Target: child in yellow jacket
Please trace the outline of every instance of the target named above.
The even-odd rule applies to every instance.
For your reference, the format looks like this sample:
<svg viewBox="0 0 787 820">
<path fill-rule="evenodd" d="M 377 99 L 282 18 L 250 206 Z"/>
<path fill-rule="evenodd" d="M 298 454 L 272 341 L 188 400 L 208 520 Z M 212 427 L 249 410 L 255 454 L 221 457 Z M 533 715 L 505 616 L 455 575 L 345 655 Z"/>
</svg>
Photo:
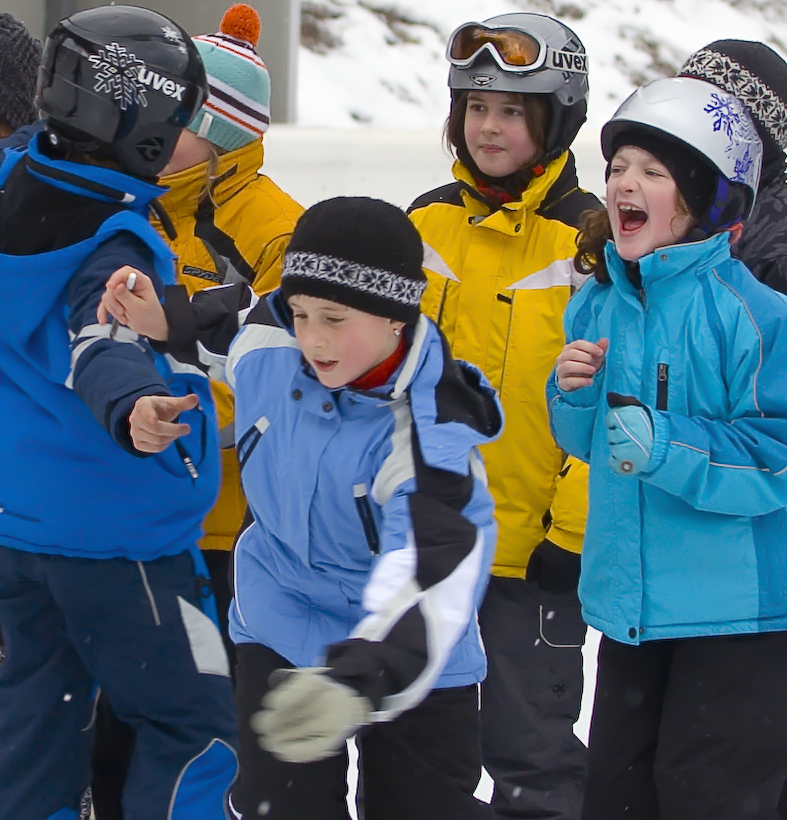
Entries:
<svg viewBox="0 0 787 820">
<path fill-rule="evenodd" d="M 580 709 L 583 680 L 581 651 L 585 633 L 576 592 L 587 502 L 587 468 L 580 462 L 566 459 L 550 437 L 544 384 L 563 343 L 562 314 L 577 281 L 572 262 L 580 213 L 601 207 L 596 197 L 579 188 L 570 145 L 585 118 L 588 92 L 586 51 L 576 34 L 558 21 L 540 14 L 514 13 L 460 26 L 449 39 L 448 51 L 452 105 L 445 133 L 455 152 L 454 183 L 421 196 L 411 207 L 411 217 L 425 243 L 425 265 L 429 283 L 421 303 L 424 313 L 437 322 L 449 341 L 453 355 L 481 368 L 501 395 L 507 426 L 500 440 L 483 447 L 500 532 L 492 577 L 479 615 L 490 668 L 482 692 L 482 736 L 484 764 L 495 782 L 493 804 L 498 817 L 549 817 L 561 820 L 578 820 L 585 769 L 585 749 L 572 730 Z"/>
</svg>

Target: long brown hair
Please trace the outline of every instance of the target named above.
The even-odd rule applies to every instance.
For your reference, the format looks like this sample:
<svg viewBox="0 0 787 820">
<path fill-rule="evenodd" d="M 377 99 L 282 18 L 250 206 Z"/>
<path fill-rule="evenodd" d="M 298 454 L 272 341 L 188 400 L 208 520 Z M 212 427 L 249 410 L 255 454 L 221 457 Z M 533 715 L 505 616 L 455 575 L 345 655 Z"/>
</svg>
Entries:
<svg viewBox="0 0 787 820">
<path fill-rule="evenodd" d="M 546 139 L 550 124 L 551 112 L 549 101 L 546 95 L 507 92 L 523 106 L 525 122 L 531 138 L 537 149 L 535 157 L 527 166 L 506 177 L 500 178 L 490 177 L 481 171 L 471 157 L 466 142 L 464 132 L 469 90 L 454 90 L 451 109 L 444 128 L 444 141 L 449 150 L 468 168 L 474 177 L 482 179 L 511 193 L 519 193 L 526 187 L 533 175 L 533 167 L 546 164 Z"/>
</svg>

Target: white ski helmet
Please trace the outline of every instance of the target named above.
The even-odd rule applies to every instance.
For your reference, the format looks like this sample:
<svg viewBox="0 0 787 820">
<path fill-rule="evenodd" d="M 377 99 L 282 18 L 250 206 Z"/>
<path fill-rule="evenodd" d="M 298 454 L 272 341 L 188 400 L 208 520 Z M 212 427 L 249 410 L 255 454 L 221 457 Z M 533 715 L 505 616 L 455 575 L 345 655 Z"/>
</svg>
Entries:
<svg viewBox="0 0 787 820">
<path fill-rule="evenodd" d="M 490 18 L 480 23 L 474 22 L 465 23 L 453 32 L 448 41 L 446 56 L 451 64 L 448 82 L 454 100 L 456 91 L 476 90 L 548 95 L 551 117 L 545 147 L 547 161 L 557 157 L 570 146 L 586 117 L 589 90 L 587 58 L 583 44 L 571 29 L 549 16 L 532 13 L 511 13 Z"/>
<path fill-rule="evenodd" d="M 748 216 L 755 202 L 762 162 L 762 144 L 753 122 L 744 105 L 734 96 L 706 82 L 692 78 L 672 77 L 653 81 L 637 89 L 619 108 L 601 130 L 601 146 L 604 157 L 609 162 L 627 132 L 645 132 L 679 144 L 691 152 L 717 175 L 715 193 L 706 210 L 699 218 L 699 227 L 709 235 Z"/>
</svg>

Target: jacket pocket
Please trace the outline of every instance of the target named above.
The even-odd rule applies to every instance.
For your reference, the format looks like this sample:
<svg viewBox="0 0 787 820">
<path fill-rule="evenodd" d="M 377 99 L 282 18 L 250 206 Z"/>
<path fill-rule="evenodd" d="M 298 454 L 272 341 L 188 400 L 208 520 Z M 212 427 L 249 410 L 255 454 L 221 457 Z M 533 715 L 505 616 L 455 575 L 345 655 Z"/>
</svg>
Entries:
<svg viewBox="0 0 787 820">
<path fill-rule="evenodd" d="M 669 364 L 660 361 L 657 366 L 656 401 L 656 410 L 667 410 L 668 404 L 669 380 Z"/>
<path fill-rule="evenodd" d="M 578 602 L 569 605 L 551 605 L 551 603 L 539 603 L 539 634 L 541 639 L 552 648 L 580 648 L 584 643 L 586 632 L 586 626 L 582 619 L 580 607 Z"/>
<path fill-rule="evenodd" d="M 242 471 L 260 440 L 269 427 L 270 423 L 267 418 L 263 416 L 237 440 L 236 450 L 240 469 Z"/>
<path fill-rule="evenodd" d="M 379 555 L 379 534 L 373 516 L 370 502 L 368 496 L 368 490 L 366 484 L 361 483 L 353 485 L 353 492 L 356 505 L 370 551 L 375 555 Z"/>
<path fill-rule="evenodd" d="M 156 456 L 157 461 L 166 472 L 177 478 L 189 478 L 194 481 L 199 477 L 199 470 L 204 460 L 206 452 L 207 422 L 205 415 L 198 407 L 180 415 L 179 421 L 190 424 L 191 431 L 188 435 L 177 439 L 172 444 Z"/>
<path fill-rule="evenodd" d="M 1 501 L 0 503 L 0 515 L 6 516 L 12 518 L 33 523 L 40 523 L 41 519 L 7 509 Z"/>
</svg>

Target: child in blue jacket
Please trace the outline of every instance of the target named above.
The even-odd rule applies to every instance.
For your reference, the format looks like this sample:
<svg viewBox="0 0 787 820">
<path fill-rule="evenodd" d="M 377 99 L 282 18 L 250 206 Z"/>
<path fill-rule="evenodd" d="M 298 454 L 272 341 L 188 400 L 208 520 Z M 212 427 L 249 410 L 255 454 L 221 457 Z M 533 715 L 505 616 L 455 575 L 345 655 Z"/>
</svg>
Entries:
<svg viewBox="0 0 787 820">
<path fill-rule="evenodd" d="M 224 818 L 224 796 L 236 771 L 236 732 L 228 665 L 213 614 L 205 569 L 196 547 L 202 521 L 218 490 L 218 444 L 208 383 L 201 373 L 154 354 L 148 342 L 123 328 L 99 327 L 96 313 L 107 277 L 124 262 L 146 271 L 158 289 L 175 278 L 171 255 L 148 221 L 148 208 L 161 191 L 154 179 L 168 161 L 180 133 L 207 95 L 207 83 L 198 53 L 187 34 L 168 18 L 146 9 L 122 6 L 91 9 L 61 21 L 47 40 L 37 100 L 48 120 L 26 149 L 7 151 L 0 172 L 0 499 L 0 618 L 8 657 L 0 669 L 0 802 L 3 816 L 20 820 L 75 820 L 91 780 L 90 763 L 95 702 L 100 687 L 137 738 L 124 796 L 125 816 L 143 820 L 177 817 Z M 151 457 L 132 444 L 129 420 L 154 408 L 185 434 L 179 450 Z"/>
<path fill-rule="evenodd" d="M 230 286 L 196 293 L 190 306 L 168 292 L 166 319 L 144 276 L 131 294 L 124 290 L 127 269 L 109 280 L 104 304 L 109 313 L 154 339 L 167 340 L 167 348 L 185 360 L 209 366 L 213 375 L 225 371 L 236 397 L 236 446 L 251 517 L 236 546 L 231 632 L 238 649 L 237 686 L 240 732 L 240 775 L 231 795 L 234 812 L 244 818 L 347 820 L 345 739 L 358 731 L 363 812 L 367 820 L 491 818 L 491 809 L 473 796 L 480 774 L 478 685 L 486 670 L 476 617 L 496 543 L 493 507 L 477 446 L 498 436 L 502 423 L 499 403 L 481 371 L 452 359 L 442 334 L 418 309 L 425 282 L 420 236 L 402 211 L 386 203 L 365 198 L 340 198 L 316 204 L 299 219 L 286 253 L 280 290 L 260 301 L 247 286 Z M 155 452 L 173 439 L 152 419 L 131 428 L 131 436 Z"/>
<path fill-rule="evenodd" d="M 653 82 L 634 92 L 602 130 L 602 148 L 607 161 L 607 212 L 588 219 L 578 244 L 577 265 L 595 276 L 569 303 L 565 319 L 567 343 L 547 386 L 552 428 L 558 444 L 590 464 L 590 504 L 579 583 L 585 621 L 602 632 L 596 698 L 590 736 L 589 775 L 582 816 L 584 820 L 734 820 L 774 817 L 787 763 L 787 558 L 784 546 L 787 523 L 787 300 L 759 283 L 729 251 L 752 207 L 759 177 L 761 144 L 744 106 L 733 96 L 697 79 L 672 78 Z"/>
</svg>

